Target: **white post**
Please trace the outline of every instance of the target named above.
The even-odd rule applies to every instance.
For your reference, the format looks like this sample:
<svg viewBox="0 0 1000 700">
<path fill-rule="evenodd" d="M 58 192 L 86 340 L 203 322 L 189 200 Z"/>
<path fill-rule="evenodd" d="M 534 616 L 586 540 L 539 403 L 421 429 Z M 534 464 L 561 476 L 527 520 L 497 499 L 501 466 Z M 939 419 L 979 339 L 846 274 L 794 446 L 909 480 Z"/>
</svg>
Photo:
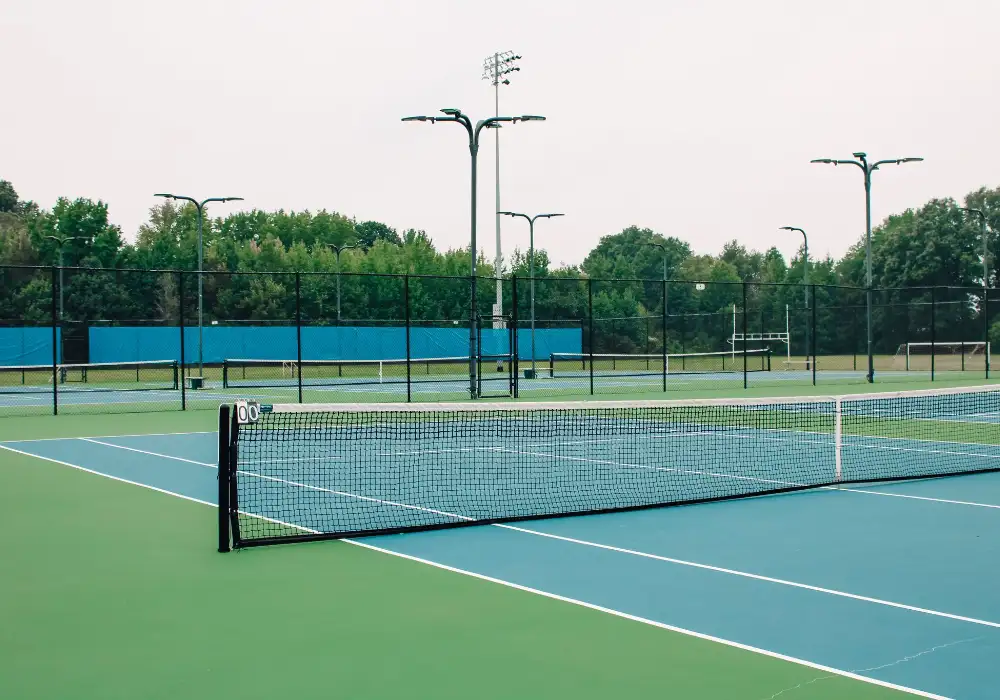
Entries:
<svg viewBox="0 0 1000 700">
<path fill-rule="evenodd" d="M 788 303 L 786 305 L 786 358 L 788 362 L 787 367 L 791 369 L 790 341 L 789 307 Z"/>
<path fill-rule="evenodd" d="M 737 324 L 736 319 L 736 305 L 734 302 L 733 307 L 733 332 L 732 337 L 733 341 L 732 346 L 732 359 L 735 360 L 736 331 Z"/>
</svg>

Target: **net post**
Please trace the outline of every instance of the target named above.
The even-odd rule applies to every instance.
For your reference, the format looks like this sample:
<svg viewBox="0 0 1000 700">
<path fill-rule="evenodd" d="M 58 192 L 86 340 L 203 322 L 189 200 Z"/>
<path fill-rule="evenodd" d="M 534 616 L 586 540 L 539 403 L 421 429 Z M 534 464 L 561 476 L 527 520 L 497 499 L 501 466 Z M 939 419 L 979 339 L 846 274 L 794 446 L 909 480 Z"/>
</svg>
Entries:
<svg viewBox="0 0 1000 700">
<path fill-rule="evenodd" d="M 183 271 L 178 271 L 178 287 L 179 309 L 179 340 L 180 344 L 179 355 L 179 371 L 181 387 L 181 394 L 182 410 L 186 410 L 186 392 L 184 372 L 185 364 L 185 351 L 184 346 L 185 342 L 184 315 L 184 275 Z"/>
<path fill-rule="evenodd" d="M 842 450 L 843 438 L 842 415 L 842 397 L 835 397 L 834 433 L 835 447 L 835 480 L 839 483 L 842 479 Z"/>
<path fill-rule="evenodd" d="M 408 273 L 404 275 L 403 293 L 404 297 L 405 335 L 406 373 L 406 394 L 408 403 L 412 401 L 411 368 L 411 313 L 409 287 L 410 276 Z"/>
<path fill-rule="evenodd" d="M 935 362 L 936 328 L 936 307 L 935 288 L 932 286 L 930 291 L 931 297 L 931 317 L 930 322 L 931 344 L 930 348 L 931 352 L 930 362 L 931 366 L 931 382 L 935 381 Z"/>
<path fill-rule="evenodd" d="M 589 322 L 588 339 L 589 379 L 590 395 L 594 395 L 594 326 L 593 303 L 593 279 L 588 277 L 588 318 Z"/>
<path fill-rule="evenodd" d="M 817 371 L 816 362 L 817 358 L 816 339 L 817 314 L 816 311 L 816 284 L 811 284 L 811 326 L 810 333 L 811 337 L 812 361 L 812 383 L 814 387 L 817 382 Z"/>
<path fill-rule="evenodd" d="M 662 357 L 662 383 L 663 391 L 667 392 L 667 330 L 666 332 L 668 313 L 668 283 L 665 278 L 662 283 L 662 322 L 661 335 Z"/>
<path fill-rule="evenodd" d="M 51 272 L 51 291 L 52 349 L 52 374 L 53 396 L 53 415 L 58 415 L 58 381 L 59 370 L 58 366 L 59 350 L 59 324 L 57 300 L 58 298 L 58 279 L 57 268 L 53 266 Z"/>
<path fill-rule="evenodd" d="M 230 487 L 230 405 L 224 404 L 219 407 L 218 438 L 218 512 L 218 552 L 223 553 L 230 551 L 230 505 L 229 501 Z"/>
<path fill-rule="evenodd" d="M 296 347 L 297 351 L 296 366 L 298 403 L 303 403 L 302 374 L 302 343 L 301 332 L 302 328 L 301 317 L 301 293 L 300 286 L 301 276 L 299 271 L 295 271 L 295 302 L 296 324 Z"/>
<path fill-rule="evenodd" d="M 512 273 L 511 278 L 511 318 L 510 322 L 511 328 L 510 334 L 511 356 L 511 390 L 514 398 L 519 398 L 519 379 L 520 367 L 519 346 L 518 327 L 519 323 L 518 310 L 517 279 L 517 275 Z M 531 360 L 534 361 L 534 355 Z"/>
<path fill-rule="evenodd" d="M 742 312 L 743 359 L 743 388 L 747 389 L 748 385 L 747 370 L 747 318 L 748 314 L 747 305 L 747 284 L 745 279 L 742 284 Z M 735 335 L 735 306 L 734 304 L 734 337 Z M 735 352 L 735 341 L 732 348 Z"/>
</svg>

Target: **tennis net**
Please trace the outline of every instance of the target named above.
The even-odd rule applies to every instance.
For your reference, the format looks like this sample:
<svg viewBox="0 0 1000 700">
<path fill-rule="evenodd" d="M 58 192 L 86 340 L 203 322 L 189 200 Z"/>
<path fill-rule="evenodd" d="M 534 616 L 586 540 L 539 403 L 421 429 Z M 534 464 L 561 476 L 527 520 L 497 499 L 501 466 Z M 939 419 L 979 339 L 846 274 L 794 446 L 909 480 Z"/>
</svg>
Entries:
<svg viewBox="0 0 1000 700">
<path fill-rule="evenodd" d="M 655 353 L 553 353 L 549 355 L 549 372 L 551 376 L 577 376 L 589 372 L 592 362 L 594 373 L 603 376 L 641 376 L 667 374 L 740 373 L 744 371 L 744 355 L 746 359 L 746 371 L 751 372 L 769 371 L 771 353 L 768 348 L 729 352 Z"/>
<path fill-rule="evenodd" d="M 265 405 L 243 402 L 220 410 L 220 549 L 281 542 L 369 535 L 709 501 L 847 484 L 995 471 L 1000 467 L 1000 386 L 830 397 L 618 402 L 326 405 Z"/>
<path fill-rule="evenodd" d="M 175 360 L 98 363 L 43 365 L 0 366 L 0 393 L 51 393 L 54 377 L 60 385 L 59 392 L 89 391 L 175 390 L 179 388 L 179 363 Z"/>
</svg>

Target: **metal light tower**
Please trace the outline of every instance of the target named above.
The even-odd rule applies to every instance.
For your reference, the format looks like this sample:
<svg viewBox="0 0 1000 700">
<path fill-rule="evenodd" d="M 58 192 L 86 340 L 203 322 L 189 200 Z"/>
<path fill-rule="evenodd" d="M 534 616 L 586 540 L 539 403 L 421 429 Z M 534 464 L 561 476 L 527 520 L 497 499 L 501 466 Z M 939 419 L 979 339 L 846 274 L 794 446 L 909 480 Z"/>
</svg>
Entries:
<svg viewBox="0 0 1000 700">
<path fill-rule="evenodd" d="M 477 162 L 481 131 L 491 124 L 503 122 L 516 123 L 520 121 L 543 121 L 546 117 L 534 115 L 524 115 L 517 117 L 493 117 L 481 120 L 473 124 L 472 119 L 457 109 L 448 108 L 439 110 L 447 116 L 437 117 L 420 115 L 402 118 L 402 121 L 416 121 L 433 123 L 440 122 L 455 122 L 461 124 L 468 132 L 471 161 L 471 211 L 470 234 L 470 282 L 471 290 L 469 343 L 470 398 L 477 398 L 476 372 L 477 368 L 476 336 L 477 304 L 476 254 L 477 178 Z"/>
<path fill-rule="evenodd" d="M 808 241 L 806 233 L 803 229 L 796 227 L 782 226 L 779 230 L 795 231 L 800 232 L 803 236 L 804 241 L 803 278 L 804 309 L 809 310 L 809 274 Z M 810 345 L 811 332 L 806 332 L 806 368 L 809 368 L 808 362 L 811 356 Z M 786 341 L 790 344 L 790 338 Z"/>
<path fill-rule="evenodd" d="M 356 248 L 356 245 L 350 244 L 341 246 L 334 244 L 327 244 L 335 253 L 337 265 L 336 276 L 337 318 L 338 324 L 341 320 L 341 291 L 340 278 L 341 274 L 340 259 L 341 253 L 346 250 Z"/>
<path fill-rule="evenodd" d="M 70 241 L 77 240 L 85 240 L 86 237 L 80 236 L 52 235 L 47 235 L 43 238 L 56 242 L 58 249 L 59 277 L 59 322 L 62 323 L 64 316 L 64 248 Z M 63 362 L 61 341 L 57 350 L 58 362 Z M 58 219 L 53 223 L 58 232 Z"/>
<path fill-rule="evenodd" d="M 536 369 L 535 330 L 535 278 L 533 232 L 534 221 L 539 218 L 548 218 L 564 216 L 564 214 L 556 213 L 539 214 L 532 216 L 521 213 L 506 211 L 501 211 L 497 214 L 525 218 L 529 223 L 529 253 L 530 287 L 530 327 L 531 349 L 531 363 L 533 376 L 538 377 L 535 373 Z M 515 327 L 514 332 L 518 332 Z"/>
<path fill-rule="evenodd" d="M 197 210 L 198 234 L 198 359 L 199 377 L 204 377 L 203 366 L 203 210 L 205 205 L 211 202 L 243 201 L 241 197 L 223 197 L 209 198 L 199 201 L 191 197 L 166 193 L 158 193 L 153 196 L 176 200 L 187 201 L 195 205 Z"/>
<path fill-rule="evenodd" d="M 495 137 L 495 205 L 496 247 L 495 264 L 496 286 L 496 300 L 493 312 L 495 329 L 502 327 L 503 304 L 502 297 L 502 261 L 501 238 L 500 205 L 500 176 L 499 135 L 500 123 L 489 126 L 494 129 Z M 499 118 L 499 86 L 511 84 L 507 76 L 521 69 L 515 63 L 522 58 L 510 51 L 504 51 L 488 56 L 484 61 L 482 78 L 491 82 L 495 89 L 495 116 Z"/>
<path fill-rule="evenodd" d="M 961 210 L 975 215 L 979 218 L 981 225 L 983 267 L 983 285 L 985 289 L 989 286 L 988 247 L 987 221 L 985 213 L 981 209 L 960 207 Z"/>
<path fill-rule="evenodd" d="M 854 152 L 853 157 L 858 160 L 814 159 L 809 162 L 836 165 L 844 164 L 854 165 L 860 168 L 864 175 L 864 181 L 866 204 L 866 302 L 868 366 L 867 381 L 873 384 L 874 376 L 872 317 L 872 270 L 871 247 L 871 174 L 883 164 L 898 164 L 923 161 L 923 157 L 909 157 L 905 158 L 880 160 L 873 163 L 868 162 L 866 152 Z"/>
</svg>

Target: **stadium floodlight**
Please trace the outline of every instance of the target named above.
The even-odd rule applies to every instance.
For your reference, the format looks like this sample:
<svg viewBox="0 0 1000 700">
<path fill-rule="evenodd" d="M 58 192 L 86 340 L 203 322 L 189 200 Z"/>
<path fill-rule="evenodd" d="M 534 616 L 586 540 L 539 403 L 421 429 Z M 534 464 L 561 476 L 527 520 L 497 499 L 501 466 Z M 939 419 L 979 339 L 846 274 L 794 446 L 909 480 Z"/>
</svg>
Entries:
<svg viewBox="0 0 1000 700">
<path fill-rule="evenodd" d="M 176 200 L 188 201 L 196 206 L 197 214 L 198 236 L 198 354 L 199 377 L 204 381 L 203 352 L 203 210 L 205 205 L 212 202 L 219 202 L 242 201 L 243 197 L 218 197 L 208 198 L 200 201 L 188 196 L 169 193 L 157 193 L 153 196 Z"/>
<path fill-rule="evenodd" d="M 476 325 L 477 327 L 477 279 L 476 275 L 477 259 L 477 165 L 481 131 L 503 122 L 515 123 L 522 118 L 495 116 L 480 120 L 474 123 L 469 116 L 454 107 L 440 110 L 446 117 L 407 117 L 402 121 L 431 121 L 456 122 L 466 128 L 471 159 L 470 254 L 470 298 L 469 339 L 469 362 L 470 398 L 477 399 L 477 368 L 478 362 Z M 544 119 L 543 117 L 535 117 L 526 121 L 536 121 Z"/>
<path fill-rule="evenodd" d="M 881 166 L 888 164 L 898 164 L 923 161 L 923 157 L 910 157 L 880 160 L 870 163 L 866 153 L 858 151 L 852 154 L 856 160 L 841 160 L 826 158 L 810 160 L 811 163 L 841 165 L 855 165 L 863 171 L 866 203 L 865 252 L 866 268 L 866 304 L 867 350 L 868 360 L 867 381 L 873 384 L 874 378 L 873 333 L 872 322 L 872 266 L 871 243 L 871 174 Z"/>
<path fill-rule="evenodd" d="M 521 217 L 529 221 L 529 264 L 530 286 L 530 323 L 531 357 L 532 370 L 533 378 L 537 378 L 536 370 L 535 329 L 535 273 L 534 238 L 533 229 L 535 220 L 542 218 L 551 218 L 565 216 L 561 213 L 545 213 L 532 216 L 522 213 L 507 211 L 499 211 L 497 215 L 504 215 L 512 217 Z"/>
<path fill-rule="evenodd" d="M 496 122 L 487 126 L 495 131 L 495 209 L 496 213 L 495 218 L 495 298 L 493 315 L 495 328 L 502 328 L 503 305 L 502 282 L 502 269 L 501 218 L 499 211 L 501 207 L 500 186 L 500 146 L 499 141 L 501 124 Z M 512 51 L 492 53 L 484 59 L 483 66 L 482 79 L 489 81 L 494 88 L 495 106 L 494 117 L 500 117 L 499 102 L 499 85 L 510 85 L 509 76 L 521 69 L 516 64 L 522 57 Z M 498 360 L 497 369 L 502 371 L 502 363 Z"/>
</svg>

